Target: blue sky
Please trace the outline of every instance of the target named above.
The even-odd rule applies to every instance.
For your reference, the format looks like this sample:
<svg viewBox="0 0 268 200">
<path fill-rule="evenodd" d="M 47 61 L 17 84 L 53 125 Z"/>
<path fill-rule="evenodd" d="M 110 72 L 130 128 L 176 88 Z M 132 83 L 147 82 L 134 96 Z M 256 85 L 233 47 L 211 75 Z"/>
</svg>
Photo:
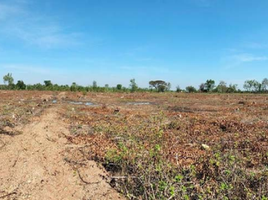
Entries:
<svg viewBox="0 0 268 200">
<path fill-rule="evenodd" d="M 36 83 L 51 79 L 53 83 L 64 84 L 75 82 L 82 85 L 91 85 L 94 79 L 100 85 L 108 84 L 114 87 L 118 82 L 128 87 L 130 78 L 135 78 L 140 87 L 147 87 L 150 80 L 160 79 L 170 82 L 174 89 L 178 84 L 183 88 L 189 85 L 197 86 L 208 79 L 214 79 L 217 83 L 221 80 L 242 86 L 245 79 L 256 79 L 260 81 L 268 75 L 268 0 L 250 0 L 75 0 L 0 0 L 0 77 L 3 77 L 6 73 L 11 72 L 16 80 L 23 80 L 27 83 Z"/>
</svg>

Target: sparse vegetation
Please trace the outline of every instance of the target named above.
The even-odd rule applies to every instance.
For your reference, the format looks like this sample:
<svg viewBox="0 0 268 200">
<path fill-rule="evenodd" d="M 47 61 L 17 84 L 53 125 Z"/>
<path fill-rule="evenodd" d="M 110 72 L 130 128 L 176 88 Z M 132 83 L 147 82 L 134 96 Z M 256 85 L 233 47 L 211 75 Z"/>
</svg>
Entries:
<svg viewBox="0 0 268 200">
<path fill-rule="evenodd" d="M 4 91 L 0 103 L 1 120 L 0 125 L 0 135 L 14 136 L 21 134 L 15 127 L 29 122 L 30 117 L 38 115 L 48 106 L 53 104 L 52 98 L 60 100 L 61 114 L 70 125 L 71 136 L 66 136 L 69 142 L 84 147 L 78 150 L 86 155 L 83 159 L 95 161 L 104 166 L 110 175 L 109 184 L 130 199 L 266 199 L 268 195 L 268 164 L 267 99 L 264 95 L 252 94 L 232 94 L 224 95 L 212 94 L 208 95 L 198 93 L 193 86 L 186 87 L 186 92 L 195 94 L 189 95 L 184 93 L 141 93 L 134 79 L 132 78 L 129 89 L 124 88 L 119 83 L 113 91 L 119 92 L 97 95 L 88 91 L 103 91 L 95 81 L 92 87 L 83 87 L 73 83 L 67 96 L 60 98 L 57 93 L 28 91 Z M 226 93 L 237 92 L 236 85 L 221 82 L 216 88 L 214 80 L 209 80 L 199 88 L 204 92 Z M 266 91 L 266 79 L 260 84 L 255 81 L 246 81 L 246 87 L 249 92 L 255 92 Z M 49 80 L 35 86 L 47 90 L 53 90 L 58 87 Z M 165 85 L 165 92 L 169 86 L 167 82 L 150 82 L 157 92 L 161 92 Z M 26 86 L 22 80 L 13 86 L 17 89 L 24 90 Z M 93 107 L 77 102 L 77 99 L 86 102 L 94 98 Z M 79 163 L 74 156 L 70 163 Z M 107 84 L 104 90 L 111 90 Z M 68 101 L 78 103 L 70 105 Z M 128 91 L 136 93 L 121 93 Z M 49 98 L 45 93 L 50 93 Z"/>
<path fill-rule="evenodd" d="M 148 92 L 172 92 L 170 83 L 162 80 L 155 80 L 149 82 L 149 88 L 140 88 L 137 83 L 135 79 L 131 79 L 129 87 L 125 87 L 121 84 L 117 84 L 116 87 L 110 87 L 107 83 L 102 87 L 98 85 L 96 81 L 93 81 L 92 86 L 84 86 L 78 85 L 75 81 L 70 85 L 62 85 L 54 84 L 49 80 L 45 80 L 43 85 L 39 83 L 31 85 L 27 85 L 20 79 L 15 86 L 14 79 L 11 73 L 9 73 L 3 77 L 3 82 L 8 85 L 0 85 L 0 90 L 33 90 L 46 91 L 44 90 L 52 91 L 56 91 L 89 92 Z M 193 86 L 187 86 L 184 91 L 177 85 L 175 92 L 181 92 L 185 91 L 189 93 L 195 92 L 224 93 L 267 93 L 268 83 L 268 79 L 265 77 L 261 83 L 255 80 L 246 80 L 243 86 L 244 91 L 238 89 L 238 84 L 230 84 L 227 87 L 227 83 L 223 81 L 220 81 L 216 88 L 215 81 L 211 79 L 206 81 L 205 83 L 201 83 L 198 90 Z"/>
<path fill-rule="evenodd" d="M 143 95 L 137 93 L 126 96 L 134 101 L 153 102 L 153 104 L 138 106 L 128 104 L 120 105 L 115 98 L 118 94 L 110 95 L 110 101 L 105 100 L 105 105 L 113 104 L 118 107 L 107 106 L 91 108 L 78 107 L 74 113 L 67 105 L 68 112 L 61 113 L 72 123 L 80 126 L 69 140 L 74 143 L 87 146 L 88 157 L 102 164 L 111 174 L 111 185 L 131 199 L 260 199 L 268 196 L 267 151 L 268 137 L 266 129 L 267 124 L 266 119 L 265 100 L 264 96 L 238 95 L 208 95 L 196 94 L 189 96 L 183 93 L 175 96 L 168 93 L 164 95 L 154 94 Z M 239 102 L 242 97 L 243 103 Z"/>
</svg>

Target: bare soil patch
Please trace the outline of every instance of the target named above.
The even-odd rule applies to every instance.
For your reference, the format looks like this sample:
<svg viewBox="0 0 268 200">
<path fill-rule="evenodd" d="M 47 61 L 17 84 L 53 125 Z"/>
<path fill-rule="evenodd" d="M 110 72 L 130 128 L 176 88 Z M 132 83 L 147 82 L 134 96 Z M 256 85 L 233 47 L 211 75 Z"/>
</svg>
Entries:
<svg viewBox="0 0 268 200">
<path fill-rule="evenodd" d="M 31 123 L 23 127 L 16 127 L 17 130 L 21 130 L 22 134 L 11 137 L 8 135 L 1 135 L 0 140 L 0 199 L 28 199 L 49 200 L 64 199 L 68 200 L 89 199 L 122 199 L 118 193 L 107 184 L 107 174 L 104 169 L 100 169 L 94 161 L 81 160 L 80 163 L 71 161 L 73 156 L 72 151 L 76 152 L 77 146 L 70 144 L 66 138 L 69 134 L 68 125 L 61 120 L 57 112 L 58 108 L 55 106 L 47 109 L 43 115 L 34 119 Z M 78 155 L 75 155 L 77 160 Z"/>
</svg>

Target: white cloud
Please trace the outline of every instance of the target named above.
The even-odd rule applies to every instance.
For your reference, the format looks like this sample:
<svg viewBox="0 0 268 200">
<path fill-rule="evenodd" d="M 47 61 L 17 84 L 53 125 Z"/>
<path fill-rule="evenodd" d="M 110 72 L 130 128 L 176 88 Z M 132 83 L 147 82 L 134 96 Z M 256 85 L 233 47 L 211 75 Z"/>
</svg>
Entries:
<svg viewBox="0 0 268 200">
<path fill-rule="evenodd" d="M 268 48 L 268 44 L 266 43 L 251 42 L 247 43 L 244 45 L 246 48 L 255 49 L 267 49 Z"/>
<path fill-rule="evenodd" d="M 31 64 L 27 64 L 7 63 L 2 63 L 4 64 L 0 64 L 0 77 L 2 77 L 6 74 L 11 72 L 15 80 L 21 80 L 25 81 L 25 83 L 29 84 L 33 84 L 43 82 L 43 80 L 50 80 L 54 83 L 61 84 L 67 84 L 69 83 L 72 76 L 59 68 L 55 68 L 51 66 L 46 66 Z"/>
<path fill-rule="evenodd" d="M 249 54 L 237 54 L 239 55 L 235 55 L 231 57 L 236 61 L 241 63 L 246 62 L 261 61 L 263 61 L 268 60 L 268 57 L 266 56 L 257 56 Z"/>
<path fill-rule="evenodd" d="M 268 56 L 257 56 L 252 54 L 242 53 L 241 54 L 237 54 L 229 56 L 228 56 L 223 59 L 222 60 L 226 69 L 242 66 L 244 64 L 253 62 L 257 62 L 266 61 L 268 60 Z"/>
<path fill-rule="evenodd" d="M 23 10 L 18 7 L 4 4 L 2 3 L 0 3 L 0 22 L 9 18 L 10 17 L 12 17 L 18 15 L 23 14 Z"/>
<path fill-rule="evenodd" d="M 68 34 L 64 33 L 63 32 L 59 26 L 51 25 L 50 25 L 43 27 L 39 25 L 33 24 L 31 26 L 25 27 L 23 25 L 19 26 L 18 25 L 14 26 L 9 26 L 8 30 L 13 37 L 16 37 L 31 45 L 35 45 L 42 48 L 55 48 L 76 45 L 80 44 L 79 41 L 79 37 L 82 35 L 78 33 L 72 33 Z"/>
<path fill-rule="evenodd" d="M 29 65 L 13 64 L 0 64 L 0 68 L 7 70 L 14 71 L 14 70 L 18 72 L 31 73 L 45 74 L 47 74 L 51 73 L 51 70 L 45 67 L 35 66 Z"/>
<path fill-rule="evenodd" d="M 82 34 L 81 33 L 67 32 L 62 25 L 53 20 L 53 17 L 45 17 L 40 15 L 34 14 L 28 9 L 29 1 L 23 0 L 14 0 L 9 3 L 0 3 L 0 36 L 2 35 L 6 37 L 11 39 L 16 38 L 22 41 L 28 45 L 35 45 L 42 48 L 60 48 L 80 44 L 79 40 Z"/>
</svg>

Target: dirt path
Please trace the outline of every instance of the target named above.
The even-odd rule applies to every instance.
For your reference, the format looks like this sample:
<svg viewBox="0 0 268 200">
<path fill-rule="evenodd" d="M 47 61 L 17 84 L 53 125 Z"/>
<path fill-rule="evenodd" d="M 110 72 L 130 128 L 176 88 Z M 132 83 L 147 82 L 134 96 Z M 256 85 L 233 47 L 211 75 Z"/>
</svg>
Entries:
<svg viewBox="0 0 268 200">
<path fill-rule="evenodd" d="M 124 199 L 109 186 L 105 180 L 105 172 L 97 167 L 96 163 L 92 161 L 87 161 L 80 164 L 70 164 L 71 161 L 66 158 L 66 152 L 71 149 L 76 147 L 72 147 L 64 136 L 69 134 L 68 125 L 63 122 L 57 112 L 57 107 L 51 107 L 38 119 L 36 119 L 30 124 L 22 128 L 23 134 L 14 137 L 6 136 L 1 136 L 3 141 L 5 142 L 5 146 L 0 149 L 0 199 L 55 200 L 69 200 L 112 199 Z"/>
</svg>

